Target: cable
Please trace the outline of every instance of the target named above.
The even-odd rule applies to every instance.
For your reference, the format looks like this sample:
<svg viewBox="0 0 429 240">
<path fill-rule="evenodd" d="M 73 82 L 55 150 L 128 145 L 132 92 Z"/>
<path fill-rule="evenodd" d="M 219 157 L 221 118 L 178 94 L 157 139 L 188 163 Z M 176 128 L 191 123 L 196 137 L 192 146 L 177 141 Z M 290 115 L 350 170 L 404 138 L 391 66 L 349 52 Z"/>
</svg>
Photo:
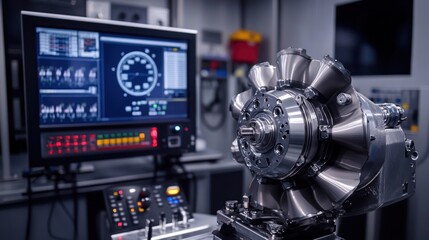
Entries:
<svg viewBox="0 0 429 240">
<path fill-rule="evenodd" d="M 80 163 L 79 163 L 76 171 L 72 172 L 72 178 L 73 198 L 74 220 L 73 222 L 74 226 L 74 230 L 73 239 L 76 240 L 78 239 L 78 207 L 77 188 L 77 172 L 80 167 Z"/>
<path fill-rule="evenodd" d="M 204 104 L 202 100 L 201 102 L 201 106 L 202 114 L 201 118 L 205 126 L 211 130 L 217 130 L 223 126 L 226 120 L 226 111 L 224 111 L 224 108 L 226 96 L 225 95 L 226 91 L 224 87 L 221 87 L 225 85 L 225 81 L 221 81 L 214 79 L 207 79 L 203 81 L 203 84 L 207 85 L 210 83 L 217 83 L 214 87 L 215 96 L 214 97 L 208 104 Z M 212 113 L 214 113 L 213 109 L 218 105 L 221 110 L 220 115 L 221 113 L 220 120 L 216 123 L 214 124 L 207 120 L 207 114 Z M 209 88 L 206 85 L 205 89 Z"/>
<path fill-rule="evenodd" d="M 52 230 L 52 219 L 55 206 L 57 201 L 68 217 L 73 223 L 73 238 L 74 240 L 78 239 L 78 211 L 79 205 L 78 207 L 77 190 L 77 171 L 71 171 L 69 167 L 66 167 L 66 171 L 65 175 L 63 174 L 55 173 L 54 186 L 54 190 L 56 198 L 56 201 L 52 202 L 49 213 L 48 218 L 48 233 L 51 238 L 59 240 L 71 240 L 68 238 L 61 237 L 55 235 Z M 73 216 L 70 212 L 65 205 L 62 199 L 60 194 L 58 185 L 60 180 L 64 180 L 64 181 L 72 183 L 73 199 Z M 79 164 L 77 168 L 79 170 Z"/>
<path fill-rule="evenodd" d="M 188 172 L 184 166 L 183 162 L 181 162 L 180 160 L 176 162 L 179 167 L 182 171 L 182 174 L 180 175 L 185 175 L 188 182 L 188 184 L 190 180 L 192 187 L 192 192 L 190 196 L 193 198 L 188 200 L 191 200 L 192 212 L 194 212 L 196 211 L 197 193 L 197 189 L 196 182 L 197 184 L 196 175 L 192 172 Z"/>
<path fill-rule="evenodd" d="M 54 210 L 56 204 L 56 200 L 51 203 L 51 205 L 48 216 L 48 224 L 47 229 L 48 227 L 48 233 L 51 238 L 58 240 L 70 240 L 70 239 L 62 237 L 56 236 L 53 232 L 51 228 L 52 228 L 52 218 Z M 54 188 L 56 196 L 58 197 L 59 193 L 58 186 L 58 180 L 59 182 L 58 176 L 56 176 L 54 182 Z"/>
<path fill-rule="evenodd" d="M 30 240 L 31 227 L 32 213 L 32 184 L 31 177 L 29 176 L 27 176 L 27 189 L 28 201 L 27 218 L 25 238 L 26 240 Z"/>
</svg>

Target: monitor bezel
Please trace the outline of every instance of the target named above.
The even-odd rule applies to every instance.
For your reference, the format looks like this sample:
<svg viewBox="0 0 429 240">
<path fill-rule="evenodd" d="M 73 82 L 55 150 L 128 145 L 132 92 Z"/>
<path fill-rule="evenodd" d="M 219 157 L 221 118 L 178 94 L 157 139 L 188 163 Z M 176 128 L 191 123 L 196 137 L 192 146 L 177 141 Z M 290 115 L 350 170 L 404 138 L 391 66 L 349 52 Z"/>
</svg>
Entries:
<svg viewBox="0 0 429 240">
<path fill-rule="evenodd" d="M 116 153 L 96 154 L 88 156 L 67 156 L 43 158 L 41 150 L 41 139 L 40 137 L 42 132 L 54 132 L 71 130 L 102 129 L 108 126 L 112 129 L 122 127 L 150 127 L 155 125 L 164 126 L 174 123 L 187 123 L 189 127 L 189 133 L 196 136 L 196 37 L 197 31 L 193 30 L 126 22 L 46 13 L 21 11 L 22 35 L 25 102 L 25 108 L 27 132 L 27 148 L 29 159 L 29 166 L 34 167 L 56 165 L 64 165 L 75 162 L 112 159 L 138 156 L 159 154 L 158 149 L 152 150 L 142 150 L 128 151 Z M 45 127 L 40 125 L 40 105 L 39 92 L 33 89 L 39 89 L 37 65 L 37 46 L 36 41 L 37 37 L 36 30 L 37 27 L 41 27 L 80 30 L 139 37 L 158 38 L 160 39 L 186 41 L 188 44 L 187 86 L 188 106 L 187 118 L 175 119 L 165 119 L 156 121 L 156 123 L 141 123 L 137 122 L 127 123 L 109 123 L 87 124 L 83 126 L 68 126 L 66 125 Z M 185 152 L 195 151 L 194 147 L 188 145 L 182 148 L 172 149 L 163 149 L 162 154 L 180 155 Z"/>
</svg>

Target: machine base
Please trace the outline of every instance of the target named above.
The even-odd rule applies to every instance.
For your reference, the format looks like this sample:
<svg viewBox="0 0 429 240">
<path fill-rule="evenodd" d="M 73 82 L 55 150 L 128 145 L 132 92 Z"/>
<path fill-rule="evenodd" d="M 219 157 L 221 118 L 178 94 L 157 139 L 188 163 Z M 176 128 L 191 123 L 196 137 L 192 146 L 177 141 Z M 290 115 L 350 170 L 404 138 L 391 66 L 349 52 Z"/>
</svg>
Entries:
<svg viewBox="0 0 429 240">
<path fill-rule="evenodd" d="M 219 224 L 218 229 L 213 232 L 214 236 L 213 239 L 219 240 L 223 239 L 234 240 L 264 240 L 297 239 L 339 240 L 343 239 L 335 235 L 335 226 L 333 221 L 325 216 L 318 216 L 304 220 L 307 224 L 303 225 L 299 225 L 304 222 L 294 222 L 284 223 L 281 218 L 271 214 L 264 215 L 263 212 L 258 213 L 258 216 L 249 216 L 252 214 L 241 211 L 218 210 L 217 214 L 218 224 Z"/>
</svg>

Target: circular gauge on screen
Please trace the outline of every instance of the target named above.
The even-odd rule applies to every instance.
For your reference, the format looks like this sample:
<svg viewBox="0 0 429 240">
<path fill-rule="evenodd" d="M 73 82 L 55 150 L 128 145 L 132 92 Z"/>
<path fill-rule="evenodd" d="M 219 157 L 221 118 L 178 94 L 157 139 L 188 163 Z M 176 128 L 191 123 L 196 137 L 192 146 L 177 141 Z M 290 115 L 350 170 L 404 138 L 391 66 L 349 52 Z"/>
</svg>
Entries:
<svg viewBox="0 0 429 240">
<path fill-rule="evenodd" d="M 125 92 L 133 96 L 143 96 L 149 94 L 153 90 L 156 85 L 158 76 L 157 67 L 155 63 L 151 57 L 147 54 L 143 52 L 138 51 L 134 51 L 128 53 L 123 56 L 119 62 L 116 71 L 117 75 L 117 79 L 120 86 Z"/>
</svg>

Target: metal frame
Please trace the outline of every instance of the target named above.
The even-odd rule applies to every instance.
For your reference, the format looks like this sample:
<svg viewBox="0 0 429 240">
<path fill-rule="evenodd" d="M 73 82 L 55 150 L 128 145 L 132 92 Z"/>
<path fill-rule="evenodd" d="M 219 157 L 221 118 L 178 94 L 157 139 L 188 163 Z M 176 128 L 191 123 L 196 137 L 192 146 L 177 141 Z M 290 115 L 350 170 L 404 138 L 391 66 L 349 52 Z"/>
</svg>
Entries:
<svg viewBox="0 0 429 240">
<path fill-rule="evenodd" d="M 8 112 L 6 80 L 5 51 L 4 45 L 3 24 L 3 12 L 2 8 L 4 4 L 0 3 L 0 62 L 0 129 L 1 139 L 2 161 L 2 178 L 7 179 L 11 177 L 10 170 L 10 160 L 9 139 Z"/>
</svg>

